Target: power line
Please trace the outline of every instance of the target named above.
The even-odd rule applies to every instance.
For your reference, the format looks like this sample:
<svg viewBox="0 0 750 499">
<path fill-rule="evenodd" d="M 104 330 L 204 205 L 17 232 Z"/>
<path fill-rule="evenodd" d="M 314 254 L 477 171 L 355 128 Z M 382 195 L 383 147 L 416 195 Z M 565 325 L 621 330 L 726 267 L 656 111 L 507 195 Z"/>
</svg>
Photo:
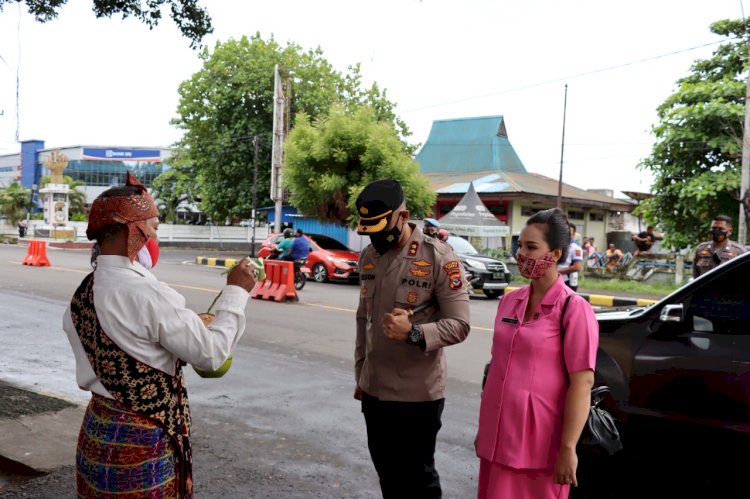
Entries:
<svg viewBox="0 0 750 499">
<path fill-rule="evenodd" d="M 572 75 L 504 90 L 489 93 L 425 106 L 401 111 L 401 114 L 470 101 L 477 100 L 497 95 L 519 91 L 568 80 L 592 75 L 656 60 L 667 57 L 699 49 L 737 39 L 740 37 L 733 37 L 727 39 L 711 42 L 697 46 L 638 60 L 589 71 Z"/>
</svg>

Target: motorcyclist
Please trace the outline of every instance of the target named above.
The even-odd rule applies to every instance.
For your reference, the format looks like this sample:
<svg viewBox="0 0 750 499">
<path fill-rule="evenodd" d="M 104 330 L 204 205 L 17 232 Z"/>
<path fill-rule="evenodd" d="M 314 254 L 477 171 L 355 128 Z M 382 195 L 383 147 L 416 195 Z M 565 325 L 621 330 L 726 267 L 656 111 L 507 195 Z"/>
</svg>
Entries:
<svg viewBox="0 0 750 499">
<path fill-rule="evenodd" d="M 283 231 L 283 239 L 277 244 L 276 249 L 276 253 L 272 256 L 268 258 L 274 259 L 284 259 L 289 253 L 294 241 L 292 229 L 288 228 Z"/>
</svg>

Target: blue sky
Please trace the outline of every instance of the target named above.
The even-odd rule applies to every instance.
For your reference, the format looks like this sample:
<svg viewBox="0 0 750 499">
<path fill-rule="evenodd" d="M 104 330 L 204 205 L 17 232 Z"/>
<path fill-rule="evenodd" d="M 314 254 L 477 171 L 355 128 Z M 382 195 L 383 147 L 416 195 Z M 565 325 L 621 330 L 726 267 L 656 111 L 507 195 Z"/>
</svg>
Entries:
<svg viewBox="0 0 750 499">
<path fill-rule="evenodd" d="M 510 140 L 528 170 L 557 178 L 561 156 L 564 86 L 568 84 L 564 163 L 564 181 L 583 188 L 648 191 L 652 179 L 635 166 L 650 150 L 657 106 L 676 89 L 674 81 L 688 73 L 692 61 L 710 56 L 720 38 L 710 33 L 709 24 L 719 19 L 743 17 L 742 0 L 634 0 L 626 3 L 601 0 L 466 0 L 459 2 L 444 0 L 295 0 L 251 1 L 214 0 L 201 2 L 208 8 L 216 31 L 204 41 L 208 44 L 255 33 L 312 48 L 320 46 L 325 56 L 339 71 L 359 61 L 366 82 L 378 81 L 413 132 L 412 142 L 424 143 L 433 120 L 503 114 Z M 21 7 L 7 3 L 0 19 L 0 83 L 0 154 L 18 151 L 15 139 L 44 139 L 48 147 L 74 145 L 167 146 L 179 138 L 179 132 L 169 124 L 178 103 L 177 87 L 201 66 L 197 56 L 167 16 L 153 31 L 133 19 L 94 19 L 90 0 L 70 0 L 55 21 L 40 25 Z M 20 119 L 16 120 L 17 75 Z"/>
</svg>

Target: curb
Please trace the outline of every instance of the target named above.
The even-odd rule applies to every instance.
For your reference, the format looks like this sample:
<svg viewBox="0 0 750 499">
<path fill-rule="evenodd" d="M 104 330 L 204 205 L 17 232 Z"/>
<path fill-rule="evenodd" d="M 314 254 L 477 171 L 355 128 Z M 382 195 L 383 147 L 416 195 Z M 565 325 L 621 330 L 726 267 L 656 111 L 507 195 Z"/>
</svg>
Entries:
<svg viewBox="0 0 750 499">
<path fill-rule="evenodd" d="M 237 264 L 238 259 L 230 258 L 226 259 L 220 258 L 200 257 L 196 257 L 196 264 L 200 265 L 215 266 L 227 267 L 231 267 Z"/>
<path fill-rule="evenodd" d="M 645 306 L 655 304 L 659 300 L 637 298 L 621 297 L 606 295 L 593 294 L 577 293 L 582 297 L 588 301 L 592 305 L 611 307 L 629 306 L 633 305 L 640 306 Z M 505 291 L 511 291 L 521 288 L 508 286 Z"/>
</svg>

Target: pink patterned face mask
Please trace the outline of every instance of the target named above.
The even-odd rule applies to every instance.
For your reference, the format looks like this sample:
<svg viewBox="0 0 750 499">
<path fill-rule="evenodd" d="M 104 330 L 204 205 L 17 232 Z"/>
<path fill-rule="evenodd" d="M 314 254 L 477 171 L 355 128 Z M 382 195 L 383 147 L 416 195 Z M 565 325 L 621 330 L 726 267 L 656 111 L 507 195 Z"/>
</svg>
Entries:
<svg viewBox="0 0 750 499">
<path fill-rule="evenodd" d="M 519 272 L 524 278 L 531 279 L 538 279 L 551 267 L 556 265 L 553 253 L 549 252 L 539 259 L 531 258 L 517 252 L 516 257 Z"/>
</svg>

